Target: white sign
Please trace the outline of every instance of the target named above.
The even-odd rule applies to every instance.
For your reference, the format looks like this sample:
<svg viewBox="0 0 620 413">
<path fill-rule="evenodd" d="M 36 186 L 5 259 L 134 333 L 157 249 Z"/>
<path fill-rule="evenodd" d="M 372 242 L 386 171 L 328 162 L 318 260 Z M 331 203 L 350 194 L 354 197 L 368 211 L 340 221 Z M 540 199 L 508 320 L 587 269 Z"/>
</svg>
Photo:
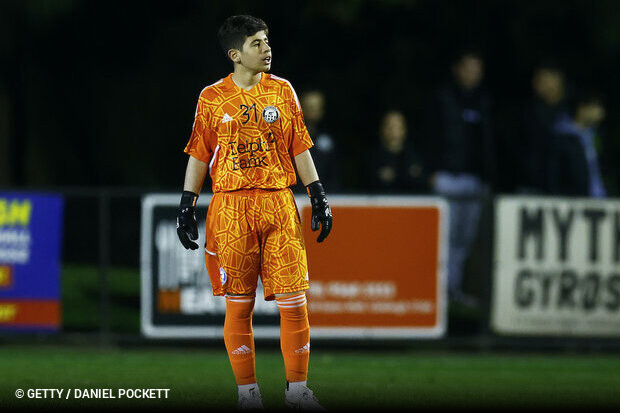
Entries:
<svg viewBox="0 0 620 413">
<path fill-rule="evenodd" d="M 620 336 L 620 202 L 616 200 L 597 200 L 566 198 L 512 197 L 498 197 L 496 201 L 493 284 L 491 324 L 495 331 L 502 334 L 553 336 Z"/>
<path fill-rule="evenodd" d="M 199 239 L 196 241 L 200 247 L 196 250 L 186 250 L 179 241 L 176 230 L 176 215 L 178 211 L 179 194 L 148 194 L 143 198 L 142 205 L 141 250 L 141 329 L 145 336 L 155 338 L 221 338 L 223 333 L 223 323 L 226 306 L 225 298 L 213 296 L 210 280 L 205 265 L 204 247 L 206 228 L 204 217 L 199 220 Z M 260 281 L 256 293 L 254 316 L 271 317 L 267 322 L 253 324 L 255 337 L 277 338 L 279 333 L 277 307 L 273 301 L 265 301 Z M 203 213 L 207 211 L 211 196 L 204 193 L 198 200 L 197 209 Z M 170 303 L 166 303 L 166 293 L 176 298 Z"/>
<path fill-rule="evenodd" d="M 385 274 L 379 271 L 387 266 L 381 259 L 381 249 L 373 252 L 377 270 L 367 270 L 364 278 L 359 272 L 350 272 L 351 277 L 336 279 L 324 274 L 324 270 L 310 271 L 309 309 L 311 316 L 318 314 L 322 316 L 312 330 L 313 337 L 330 339 L 439 338 L 444 334 L 446 326 L 446 286 L 444 280 L 444 266 L 448 235 L 447 206 L 443 200 L 435 198 L 404 196 L 371 196 L 336 195 L 328 197 L 333 208 L 349 208 L 349 215 L 355 209 L 365 208 L 378 209 L 385 216 L 385 207 L 400 211 L 406 208 L 419 213 L 430 210 L 436 221 L 417 235 L 420 243 L 437 242 L 423 263 L 397 259 L 391 264 L 397 268 L 406 268 L 402 264 L 419 266 L 421 283 L 394 271 Z M 156 338 L 222 338 L 226 304 L 224 297 L 214 297 L 205 264 L 205 227 L 204 218 L 210 199 L 209 194 L 204 194 L 198 199 L 197 212 L 199 223 L 198 250 L 185 250 L 177 238 L 175 217 L 178 212 L 179 194 L 148 194 L 142 200 L 141 253 L 141 325 L 144 336 Z M 278 339 L 279 335 L 279 313 L 274 301 L 264 301 L 263 287 L 259 284 L 256 294 L 253 322 L 253 331 L 256 338 Z M 350 232 L 346 232 L 340 223 L 338 255 L 346 248 L 355 256 L 362 249 L 351 249 L 352 239 L 359 239 L 357 220 L 353 218 L 348 219 Z M 304 214 L 310 206 L 307 196 L 298 196 L 297 203 L 305 230 L 309 232 L 308 214 Z M 394 228 L 377 227 L 376 233 L 383 231 L 387 238 L 398 239 L 402 226 L 401 221 L 395 220 Z M 316 232 L 306 242 L 309 253 L 330 253 L 315 242 Z M 326 266 L 332 267 L 336 263 L 332 259 L 319 260 Z M 338 262 L 344 269 L 351 264 L 339 257 Z M 359 317 L 371 317 L 368 323 L 356 322 Z M 416 289 L 402 296 L 404 287 Z M 395 248 L 387 244 L 386 250 L 393 252 Z M 407 243 L 396 252 L 409 248 Z M 341 223 L 347 214 L 341 211 Z M 343 323 L 325 323 L 336 319 Z M 332 244 L 339 238 L 332 236 Z M 393 322 L 380 324 L 386 319 Z"/>
</svg>

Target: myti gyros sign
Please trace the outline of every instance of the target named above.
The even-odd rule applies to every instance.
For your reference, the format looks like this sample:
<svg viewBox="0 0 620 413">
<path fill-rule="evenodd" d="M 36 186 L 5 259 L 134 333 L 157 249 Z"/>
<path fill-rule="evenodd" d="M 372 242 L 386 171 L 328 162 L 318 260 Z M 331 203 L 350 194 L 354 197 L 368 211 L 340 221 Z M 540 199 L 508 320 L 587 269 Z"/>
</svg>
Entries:
<svg viewBox="0 0 620 413">
<path fill-rule="evenodd" d="M 568 198 L 500 197 L 496 201 L 494 268 L 494 284 L 492 302 L 492 326 L 496 332 L 505 334 L 591 336 L 620 336 L 620 202 L 611 200 L 595 200 Z"/>
</svg>

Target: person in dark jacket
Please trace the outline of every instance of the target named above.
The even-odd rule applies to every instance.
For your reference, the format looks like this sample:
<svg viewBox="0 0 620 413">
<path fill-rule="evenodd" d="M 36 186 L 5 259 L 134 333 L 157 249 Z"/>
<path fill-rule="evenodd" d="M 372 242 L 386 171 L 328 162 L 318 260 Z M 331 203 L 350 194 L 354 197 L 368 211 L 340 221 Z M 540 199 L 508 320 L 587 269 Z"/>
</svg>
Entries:
<svg viewBox="0 0 620 413">
<path fill-rule="evenodd" d="M 450 209 L 450 224 L 448 272 L 448 288 L 451 300 L 467 305 L 475 305 L 476 300 L 463 292 L 462 283 L 464 265 L 472 243 L 476 236 L 481 207 L 481 199 L 493 182 L 495 174 L 495 157 L 491 123 L 491 98 L 482 85 L 484 73 L 484 63 L 480 55 L 474 51 L 468 50 L 458 54 L 452 65 L 452 80 L 437 91 L 430 115 L 428 143 L 433 174 L 432 178 L 433 188 L 436 194 L 448 197 Z"/>
<path fill-rule="evenodd" d="M 495 174 L 495 160 L 491 121 L 491 98 L 482 84 L 484 73 L 484 63 L 480 55 L 472 51 L 466 51 L 458 55 L 452 66 L 452 79 L 437 91 L 431 106 L 428 138 L 430 166 L 434 172 L 454 175 L 465 174 L 473 176 L 485 183 L 491 184 Z"/>
<path fill-rule="evenodd" d="M 423 193 L 428 191 L 428 175 L 425 171 L 421 156 L 414 149 L 413 144 L 408 137 L 407 121 L 403 113 L 397 110 L 390 110 L 383 115 L 379 132 L 380 140 L 376 148 L 370 155 L 368 169 L 370 175 L 368 180 L 373 192 L 382 193 L 399 193 L 404 194 Z"/>
<path fill-rule="evenodd" d="M 552 194 L 556 195 L 590 197 L 601 198 L 606 197 L 606 189 L 602 177 L 599 159 L 600 149 L 600 141 L 596 132 L 598 127 L 605 117 L 605 109 L 601 98 L 596 92 L 588 92 L 577 96 L 571 106 L 570 115 L 561 116 L 555 124 L 554 150 L 550 161 L 549 186 Z"/>
<path fill-rule="evenodd" d="M 518 175 L 517 190 L 521 193 L 530 193 L 547 194 L 551 189 L 548 185 L 549 164 L 555 133 L 554 128 L 559 118 L 567 115 L 568 110 L 565 99 L 565 77 L 561 68 L 555 63 L 551 61 L 540 63 L 534 71 L 532 79 L 533 97 L 526 106 L 523 115 L 520 151 L 520 171 Z"/>
<path fill-rule="evenodd" d="M 314 147 L 310 149 L 313 159 L 316 159 L 315 164 L 316 168 L 322 179 L 323 185 L 331 192 L 337 192 L 341 191 L 341 178 L 339 156 L 337 143 L 325 123 L 325 97 L 322 91 L 316 90 L 311 90 L 304 93 L 301 97 L 301 103 L 304 115 L 305 124 L 314 141 Z"/>
</svg>

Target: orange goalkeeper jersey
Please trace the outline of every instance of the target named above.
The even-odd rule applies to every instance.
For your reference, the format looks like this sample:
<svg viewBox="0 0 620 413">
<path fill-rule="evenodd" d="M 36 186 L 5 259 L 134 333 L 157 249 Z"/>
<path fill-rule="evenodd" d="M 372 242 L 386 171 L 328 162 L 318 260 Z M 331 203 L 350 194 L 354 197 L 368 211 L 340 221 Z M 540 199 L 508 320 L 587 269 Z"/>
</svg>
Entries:
<svg viewBox="0 0 620 413">
<path fill-rule="evenodd" d="M 274 189 L 282 189 L 295 184 L 296 180 L 293 158 L 313 146 L 311 139 L 305 126 L 299 101 L 290 83 L 286 80 L 263 72 L 260 82 L 248 91 L 238 87 L 233 81 L 231 75 L 203 89 L 198 101 L 192 133 L 184 152 L 208 164 L 213 193 L 253 188 Z"/>
</svg>

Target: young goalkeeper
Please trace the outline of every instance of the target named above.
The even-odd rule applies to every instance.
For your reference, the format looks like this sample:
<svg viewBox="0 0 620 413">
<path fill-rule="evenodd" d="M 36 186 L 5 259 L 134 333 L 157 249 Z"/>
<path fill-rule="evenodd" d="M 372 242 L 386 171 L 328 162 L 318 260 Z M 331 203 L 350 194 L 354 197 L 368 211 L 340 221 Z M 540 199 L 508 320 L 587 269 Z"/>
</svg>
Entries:
<svg viewBox="0 0 620 413">
<path fill-rule="evenodd" d="M 329 235 L 332 225 L 332 216 L 324 191 L 308 149 L 313 145 L 305 126 L 300 105 L 294 90 L 287 80 L 266 73 L 271 67 L 272 52 L 268 40 L 268 26 L 261 20 L 251 16 L 231 16 L 219 28 L 218 37 L 221 45 L 234 66 L 233 73 L 204 89 L 199 96 L 191 138 L 184 151 L 189 155 L 177 224 L 178 235 L 185 249 L 197 249 L 198 236 L 195 205 L 207 171 L 211 177 L 213 194 L 206 220 L 205 260 L 215 296 L 226 296 L 226 314 L 224 326 L 224 340 L 238 388 L 238 409 L 263 408 L 255 371 L 255 357 L 252 318 L 257 282 L 260 274 L 266 300 L 276 300 L 281 319 L 281 348 L 284 360 L 286 378 L 285 405 L 302 410 L 324 410 L 307 386 L 309 351 L 309 327 L 305 291 L 309 288 L 305 247 L 299 216 L 290 186 L 296 183 L 295 167 L 307 190 L 312 204 L 311 227 L 313 231 L 321 229 L 317 241 L 321 242 Z"/>
</svg>

